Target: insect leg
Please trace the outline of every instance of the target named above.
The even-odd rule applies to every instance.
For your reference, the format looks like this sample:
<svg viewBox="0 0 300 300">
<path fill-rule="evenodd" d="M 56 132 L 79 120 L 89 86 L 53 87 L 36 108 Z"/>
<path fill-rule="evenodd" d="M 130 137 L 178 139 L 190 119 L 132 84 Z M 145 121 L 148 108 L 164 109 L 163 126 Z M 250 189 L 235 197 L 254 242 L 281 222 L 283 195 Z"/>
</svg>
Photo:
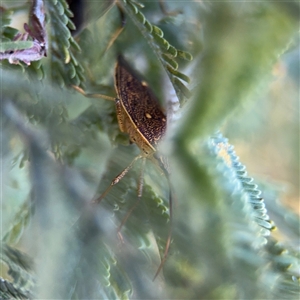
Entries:
<svg viewBox="0 0 300 300">
<path fill-rule="evenodd" d="M 138 155 L 140 156 L 136 156 L 128 166 L 118 175 L 114 178 L 109 186 L 97 199 L 93 200 L 93 203 L 97 203 L 101 202 L 101 200 L 105 197 L 112 187 L 118 183 L 128 172 L 133 166 L 135 162 L 139 159 L 143 157 L 142 155 Z"/>
<path fill-rule="evenodd" d="M 126 22 L 126 18 L 124 12 L 121 7 L 118 3 L 118 1 L 117 0 L 116 4 L 118 8 L 120 14 L 121 22 L 121 27 L 116 30 L 116 31 L 110 40 L 104 52 L 106 52 L 113 44 L 118 37 L 122 32 L 125 26 Z"/>
<path fill-rule="evenodd" d="M 132 212 L 138 205 L 141 199 L 142 195 L 144 180 L 144 174 L 146 159 L 144 156 L 142 159 L 141 171 L 138 184 L 138 188 L 137 192 L 138 194 L 138 198 L 137 200 L 127 213 L 125 217 L 123 219 L 121 223 L 118 228 L 118 235 L 122 241 L 124 241 L 120 232 L 123 226 L 126 222 Z"/>
<path fill-rule="evenodd" d="M 164 2 L 164 0 L 159 0 L 159 4 L 160 8 L 163 13 L 164 14 L 170 16 L 175 16 L 179 14 L 182 14 L 182 11 L 180 10 L 171 11 L 167 11 L 166 6 Z"/>
<path fill-rule="evenodd" d="M 101 94 L 88 94 L 81 88 L 77 86 L 73 85 L 72 87 L 78 92 L 84 96 L 90 98 L 101 98 L 105 100 L 114 101 L 116 100 L 114 99 L 116 98 L 105 95 Z"/>
<path fill-rule="evenodd" d="M 173 210 L 172 206 L 173 200 L 173 192 L 172 187 L 169 176 L 167 176 L 168 183 L 169 187 L 169 210 L 170 218 L 169 231 L 165 248 L 164 254 L 163 254 L 161 262 L 157 270 L 153 279 L 153 281 L 155 280 L 162 268 L 167 258 L 171 242 L 172 232 Z"/>
</svg>

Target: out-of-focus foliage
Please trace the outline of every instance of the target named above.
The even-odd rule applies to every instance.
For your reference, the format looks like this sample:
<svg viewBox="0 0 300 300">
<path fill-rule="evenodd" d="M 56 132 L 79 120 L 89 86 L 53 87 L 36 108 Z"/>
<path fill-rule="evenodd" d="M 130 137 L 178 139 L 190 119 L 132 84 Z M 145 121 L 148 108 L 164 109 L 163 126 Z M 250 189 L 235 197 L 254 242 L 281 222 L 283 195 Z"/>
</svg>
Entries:
<svg viewBox="0 0 300 300">
<path fill-rule="evenodd" d="M 291 299 L 299 296 L 299 215 L 282 204 L 279 180 L 290 182 L 289 197 L 297 199 L 299 175 L 299 144 L 294 141 L 299 138 L 296 100 L 299 87 L 299 59 L 295 53 L 299 50 L 298 19 L 299 4 L 295 2 L 165 2 L 163 11 L 158 1 L 139 3 L 132 1 L 68 1 L 83 7 L 82 15 L 76 14 L 73 19 L 80 29 L 73 32 L 72 13 L 66 0 L 46 1 L 49 44 L 49 56 L 29 65 L 12 65 L 5 61 L 1 62 L 0 82 L 1 96 L 1 266 L 0 295 L 1 299 Z M 72 89 L 71 85 L 85 85 L 87 92 L 116 96 L 113 86 L 113 67 L 120 52 L 143 75 L 169 114 L 169 128 L 160 149 L 169 159 L 172 172 L 170 179 L 174 195 L 173 206 L 172 242 L 167 260 L 156 280 L 152 281 L 165 247 L 170 226 L 168 181 L 151 162 L 147 162 L 142 201 L 133 211 L 118 235 L 117 229 L 137 199 L 137 184 L 140 172 L 139 163 L 114 187 L 99 205 L 90 204 L 95 195 L 100 195 L 110 183 L 139 153 L 137 146 L 129 143 L 128 137 L 119 130 L 113 102 L 83 97 Z M 1 1 L 1 40 L 11 41 L 17 26 L 12 22 L 29 8 L 28 2 Z M 220 132 L 220 127 L 235 143 L 237 151 Z M 281 107 L 287 117 L 280 114 Z M 254 181 L 252 172 L 258 175 Z"/>
</svg>

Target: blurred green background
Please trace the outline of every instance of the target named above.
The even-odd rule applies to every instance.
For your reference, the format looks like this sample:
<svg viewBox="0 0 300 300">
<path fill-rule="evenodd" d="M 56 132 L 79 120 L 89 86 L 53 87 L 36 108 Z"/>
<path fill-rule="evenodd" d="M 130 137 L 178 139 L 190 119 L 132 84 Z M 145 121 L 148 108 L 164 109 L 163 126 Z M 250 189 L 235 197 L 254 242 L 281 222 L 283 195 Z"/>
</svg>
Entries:
<svg viewBox="0 0 300 300">
<path fill-rule="evenodd" d="M 226 299 L 296 299 L 299 292 L 299 36 L 299 4 L 295 2 L 208 2 L 141 1 L 143 5 L 130 1 L 68 1 L 80 9 L 73 20 L 80 30 L 71 34 L 71 15 L 65 0 L 46 2 L 47 26 L 49 41 L 49 56 L 28 66 L 1 61 L 1 259 L 1 277 L 6 280 L 0 288 L 0 298 L 9 299 Z M 142 200 L 121 229 L 122 239 L 118 238 L 117 229 L 137 198 L 137 183 L 140 173 L 139 162 L 111 191 L 98 207 L 89 204 L 95 195 L 100 195 L 110 183 L 140 152 L 137 146 L 129 142 L 127 135 L 120 132 L 113 102 L 81 96 L 71 86 L 79 86 L 89 93 L 100 93 L 114 97 L 113 75 L 116 58 L 121 52 L 147 82 L 168 114 L 170 122 L 166 136 L 159 150 L 168 157 L 172 171 L 170 178 L 173 194 L 173 224 L 170 220 L 168 181 L 151 162 L 147 162 Z M 13 40 L 14 29 L 22 30 L 23 21 L 19 16 L 28 17 L 29 2 L 1 1 L 1 41 Z M 166 262 L 157 279 L 153 280 L 165 248 L 170 227 L 172 230 L 172 242 Z M 120 35 L 111 43 L 123 20 L 126 24 Z M 187 51 L 194 57 L 190 62 Z"/>
</svg>

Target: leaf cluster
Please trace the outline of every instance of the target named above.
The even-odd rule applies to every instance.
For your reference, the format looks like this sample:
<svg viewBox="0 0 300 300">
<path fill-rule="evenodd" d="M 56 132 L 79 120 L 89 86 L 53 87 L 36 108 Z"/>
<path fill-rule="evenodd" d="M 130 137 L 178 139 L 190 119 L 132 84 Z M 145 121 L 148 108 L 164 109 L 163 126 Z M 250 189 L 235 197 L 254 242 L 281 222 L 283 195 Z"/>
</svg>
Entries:
<svg viewBox="0 0 300 300">
<path fill-rule="evenodd" d="M 164 299 L 168 298 L 211 299 L 294 299 L 299 291 L 299 254 L 293 247 L 277 242 L 273 235 L 275 227 L 267 211 L 268 202 L 263 199 L 263 191 L 250 176 L 226 138 L 218 131 L 224 122 L 235 118 L 241 108 L 250 104 L 259 105 L 256 95 L 270 79 L 270 72 L 278 57 L 287 50 L 297 31 L 297 21 L 289 4 L 280 4 L 271 2 L 243 3 L 235 2 L 199 4 L 196 0 L 187 4 L 167 2 L 169 9 L 181 13 L 166 16 L 157 3 L 146 2 L 144 6 L 132 0 L 103 3 L 99 1 L 89 2 L 78 19 L 83 21 L 74 35 L 74 25 L 68 3 L 64 0 L 46 1 L 50 56 L 30 65 L 11 65 L 3 60 L 1 66 L 1 146 L 3 182 L 1 251 L 2 271 L 0 285 L 0 297 L 4 299 Z M 137 200 L 137 190 L 140 167 L 139 163 L 112 189 L 99 205 L 91 205 L 91 199 L 103 192 L 115 177 L 139 154 L 139 149 L 119 130 L 114 104 L 100 99 L 89 99 L 73 91 L 72 85 L 86 87 L 86 92 L 98 92 L 110 96 L 114 95 L 112 76 L 115 59 L 118 53 L 123 54 L 149 82 L 155 94 L 160 98 L 174 90 L 179 100 L 174 101 L 171 111 L 180 103 L 182 116 L 176 124 L 171 123 L 160 149 L 170 160 L 174 212 L 172 228 L 172 243 L 166 263 L 156 280 L 152 281 L 164 250 L 170 226 L 170 218 L 168 181 L 150 161 L 146 164 L 142 201 L 133 211 L 118 233 L 118 228 Z M 271 213 L 276 212 L 276 224 L 299 239 L 297 216 L 284 206 L 268 208 Z M 6 38 L 13 11 L 18 9 L 11 4 L 2 12 L 0 31 L 2 40 Z M 126 25 L 120 30 L 123 15 Z M 174 113 L 169 119 L 177 120 Z M 185 64 L 177 58 L 187 60 Z"/>
</svg>

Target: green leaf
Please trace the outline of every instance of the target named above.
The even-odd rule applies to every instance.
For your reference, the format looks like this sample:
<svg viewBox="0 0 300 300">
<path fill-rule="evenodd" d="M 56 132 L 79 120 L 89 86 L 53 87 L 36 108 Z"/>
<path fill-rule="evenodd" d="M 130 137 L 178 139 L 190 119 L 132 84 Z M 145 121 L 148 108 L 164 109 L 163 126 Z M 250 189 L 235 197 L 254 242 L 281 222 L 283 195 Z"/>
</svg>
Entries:
<svg viewBox="0 0 300 300">
<path fill-rule="evenodd" d="M 0 47 L 0 52 L 12 51 L 17 50 L 28 49 L 34 46 L 32 41 L 13 41 L 11 42 L 1 42 Z"/>
<path fill-rule="evenodd" d="M 167 2 L 167 11 L 183 11 L 180 15 L 172 15 L 172 22 L 162 24 L 163 13 L 156 3 L 145 2 L 142 15 L 140 4 L 127 0 L 122 6 L 128 22 L 120 35 L 109 48 L 110 40 L 121 24 L 119 9 L 110 2 L 86 2 L 81 16 L 85 17 L 74 39 L 68 28 L 71 14 L 65 1 L 49 1 L 48 27 L 53 34 L 49 42 L 49 57 L 37 62 L 31 67 L 1 63 L 1 158 L 3 177 L 1 210 L 4 235 L 1 255 L 3 270 L 0 282 L 0 298 L 7 299 L 239 299 L 295 299 L 299 293 L 299 252 L 293 241 L 299 240 L 299 217 L 280 201 L 294 190 L 298 192 L 297 171 L 298 155 L 297 136 L 290 133 L 298 131 L 298 117 L 296 108 L 298 75 L 294 72 L 298 56 L 291 43 L 298 29 L 294 3 L 259 2 L 255 3 L 201 3 Z M 165 138 L 158 148 L 168 159 L 171 172 L 169 181 L 151 159 L 147 161 L 144 176 L 141 176 L 141 160 L 112 188 L 98 205 L 91 201 L 101 195 L 140 152 L 139 148 L 130 142 L 127 134 L 120 131 L 115 102 L 97 98 L 88 99 L 65 85 L 87 83 L 87 93 L 98 92 L 115 98 L 113 71 L 116 57 L 122 51 L 138 72 L 144 75 L 155 94 L 167 103 L 168 126 Z M 235 148 L 220 133 L 212 134 L 226 119 L 234 123 L 228 131 Z M 170 229 L 172 229 L 170 248 L 162 269 L 153 282 L 153 277 L 163 257 Z M 17 30 L 4 26 L 2 41 L 10 41 Z M 172 87 L 186 104 L 185 108 L 176 112 L 178 101 L 173 99 Z M 192 93 L 181 80 L 187 73 L 191 79 Z M 278 228 L 280 243 L 273 238 L 274 220 Z M 196 62 L 189 63 L 190 56 L 178 48 L 191 51 Z M 11 2 L 13 10 L 24 12 L 28 5 L 17 7 Z M 274 80 L 268 86 L 271 69 L 279 59 L 273 71 Z M 160 70 L 166 71 L 171 83 L 167 84 Z M 288 117 L 288 125 L 281 122 L 280 113 Z M 172 199 L 173 215 L 170 219 L 169 195 Z M 138 187 L 143 186 L 142 196 L 138 204 Z M 89 5 L 95 5 L 94 14 L 88 15 Z M 272 120 L 270 112 L 281 110 Z M 250 99 L 253 107 L 258 110 L 249 110 Z M 280 61 L 278 56 L 288 50 Z M 243 106 L 244 114 L 236 109 Z M 283 102 L 288 110 L 281 109 Z M 254 136 L 256 143 L 249 144 Z M 257 179 L 267 173 L 267 178 Z M 268 126 L 275 130 L 269 133 Z M 265 108 L 268 101 L 270 111 Z"/>
</svg>

